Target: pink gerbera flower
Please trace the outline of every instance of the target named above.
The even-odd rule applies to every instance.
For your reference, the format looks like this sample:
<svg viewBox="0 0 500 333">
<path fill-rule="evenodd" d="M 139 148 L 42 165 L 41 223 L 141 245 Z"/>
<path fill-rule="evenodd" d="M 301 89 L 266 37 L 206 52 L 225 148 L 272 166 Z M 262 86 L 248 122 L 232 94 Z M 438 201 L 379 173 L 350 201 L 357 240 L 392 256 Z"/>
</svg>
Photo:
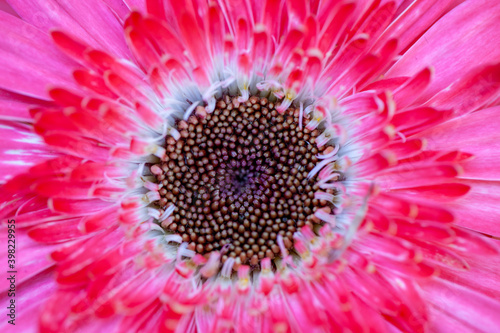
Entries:
<svg viewBox="0 0 500 333">
<path fill-rule="evenodd" d="M 84 1 L 10 0 L 0 13 L 0 146 L 2 242 L 15 243 L 15 252 L 2 248 L 2 266 L 12 278 L 2 285 L 3 330 L 54 332 L 451 332 L 500 331 L 499 221 L 500 81 L 500 3 L 496 0 L 391 1 L 369 0 L 215 0 L 88 0 Z"/>
</svg>

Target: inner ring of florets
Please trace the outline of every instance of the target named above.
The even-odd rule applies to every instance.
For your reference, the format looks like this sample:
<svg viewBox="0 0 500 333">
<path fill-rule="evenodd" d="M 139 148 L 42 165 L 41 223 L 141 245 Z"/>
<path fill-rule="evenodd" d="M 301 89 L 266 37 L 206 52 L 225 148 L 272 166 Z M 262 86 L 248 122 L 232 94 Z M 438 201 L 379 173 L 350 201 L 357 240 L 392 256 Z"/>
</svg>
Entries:
<svg viewBox="0 0 500 333">
<path fill-rule="evenodd" d="M 311 120 L 307 114 L 300 118 L 299 110 L 291 107 L 281 114 L 276 109 L 277 105 L 266 98 L 253 96 L 241 104 L 236 97 L 225 96 L 218 100 L 214 112 L 209 114 L 201 107 L 185 121 L 178 121 L 176 127 L 181 137 L 177 140 L 170 136 L 165 139 L 166 154 L 161 163 L 156 165 L 156 178 L 160 186 L 160 199 L 156 203 L 162 212 L 171 211 L 171 215 L 160 224 L 166 232 L 180 235 L 190 249 L 208 257 L 212 251 L 220 251 L 223 264 L 230 257 L 243 264 L 257 265 L 265 257 L 272 259 L 279 256 L 283 246 L 289 251 L 293 250 L 295 232 L 307 225 L 313 229 L 322 222 L 313 214 L 319 209 L 331 214 L 333 208 L 332 203 L 315 197 L 317 177 L 309 175 L 318 162 L 318 156 L 334 149 L 330 145 L 315 145 L 321 130 L 309 130 L 304 126 Z M 328 195 L 335 195 L 333 188 L 325 191 Z"/>
</svg>

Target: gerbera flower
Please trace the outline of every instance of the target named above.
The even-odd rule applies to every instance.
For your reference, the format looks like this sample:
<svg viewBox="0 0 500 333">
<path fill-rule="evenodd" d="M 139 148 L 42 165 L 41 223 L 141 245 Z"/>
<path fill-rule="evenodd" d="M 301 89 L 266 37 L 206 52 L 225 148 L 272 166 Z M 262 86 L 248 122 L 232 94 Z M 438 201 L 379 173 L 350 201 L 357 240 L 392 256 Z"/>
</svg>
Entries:
<svg viewBox="0 0 500 333">
<path fill-rule="evenodd" d="M 496 331 L 500 329 L 500 279 L 498 275 L 498 150 L 500 71 L 500 3 L 496 1 L 418 1 L 286 0 L 244 1 L 90 0 L 86 1 L 10 0 L 9 13 L 0 11 L 0 114 L 2 188 L 1 195 L 3 225 L 15 224 L 16 249 L 10 268 L 15 274 L 15 297 L 3 292 L 3 308 L 16 300 L 16 330 L 49 332 L 337 332 L 403 332 Z M 14 328 L 4 317 L 1 327 Z M 1 238 L 6 240 L 9 234 L 4 227 Z"/>
</svg>

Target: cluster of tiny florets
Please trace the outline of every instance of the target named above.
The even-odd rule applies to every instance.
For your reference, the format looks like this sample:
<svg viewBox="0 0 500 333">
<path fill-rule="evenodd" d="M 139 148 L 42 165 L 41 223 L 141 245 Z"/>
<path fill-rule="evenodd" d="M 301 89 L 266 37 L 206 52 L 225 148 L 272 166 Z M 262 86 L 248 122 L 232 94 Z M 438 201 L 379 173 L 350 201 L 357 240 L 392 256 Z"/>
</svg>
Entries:
<svg viewBox="0 0 500 333">
<path fill-rule="evenodd" d="M 281 114 L 275 109 L 277 105 L 266 98 L 253 97 L 241 104 L 237 98 L 227 96 L 217 101 L 214 113 L 207 113 L 202 106 L 185 121 L 181 120 L 176 125 L 181 137 L 177 140 L 170 136 L 165 139 L 166 156 L 158 166 L 164 172 L 155 176 L 162 186 L 159 192 L 161 199 L 157 202 L 162 212 L 175 205 L 171 218 L 161 225 L 169 232 L 180 235 L 189 248 L 203 255 L 220 250 L 222 263 L 230 257 L 240 260 L 242 264 L 257 265 L 265 256 L 272 259 L 281 254 L 277 236 L 282 235 L 284 247 L 289 250 L 293 248 L 294 233 L 307 224 L 311 227 L 320 222 L 313 214 L 317 209 L 330 210 L 330 203 L 315 198 L 314 193 L 318 190 L 316 177 L 307 177 L 318 161 L 318 156 L 330 146 L 317 147 L 315 142 L 321 131 L 317 129 L 311 131 L 304 127 L 310 120 L 309 115 L 304 115 L 300 126 L 299 121 L 299 110 L 291 107 Z"/>
</svg>

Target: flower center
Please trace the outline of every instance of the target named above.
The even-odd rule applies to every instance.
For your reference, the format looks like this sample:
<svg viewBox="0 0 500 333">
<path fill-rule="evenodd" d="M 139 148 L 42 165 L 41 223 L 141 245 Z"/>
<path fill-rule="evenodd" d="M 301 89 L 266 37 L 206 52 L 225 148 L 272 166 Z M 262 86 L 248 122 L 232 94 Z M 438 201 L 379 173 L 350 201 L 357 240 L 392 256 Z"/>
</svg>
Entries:
<svg viewBox="0 0 500 333">
<path fill-rule="evenodd" d="M 162 211 L 174 208 L 171 216 L 161 224 L 167 232 L 180 235 L 189 248 L 203 255 L 207 255 L 213 251 L 220 251 L 222 263 L 230 257 L 238 259 L 244 264 L 255 266 L 265 257 L 274 258 L 280 255 L 283 247 L 289 250 L 293 248 L 295 232 L 305 225 L 312 227 L 320 222 L 313 213 L 320 209 L 331 211 L 331 202 L 315 198 L 315 193 L 318 189 L 316 176 L 310 177 L 309 172 L 318 164 L 318 158 L 329 146 L 318 147 L 315 143 L 322 130 L 309 130 L 304 126 L 311 119 L 306 114 L 299 125 L 300 111 L 290 106 L 282 115 L 276 109 L 276 104 L 265 98 L 253 97 L 241 104 L 236 97 L 225 96 L 217 101 L 214 113 L 206 113 L 202 106 L 185 121 L 181 120 L 176 125 L 181 138 L 166 137 L 166 156 L 159 166 L 163 172 L 155 174 L 161 187 L 159 192 L 161 198 L 157 203 Z"/>
</svg>

